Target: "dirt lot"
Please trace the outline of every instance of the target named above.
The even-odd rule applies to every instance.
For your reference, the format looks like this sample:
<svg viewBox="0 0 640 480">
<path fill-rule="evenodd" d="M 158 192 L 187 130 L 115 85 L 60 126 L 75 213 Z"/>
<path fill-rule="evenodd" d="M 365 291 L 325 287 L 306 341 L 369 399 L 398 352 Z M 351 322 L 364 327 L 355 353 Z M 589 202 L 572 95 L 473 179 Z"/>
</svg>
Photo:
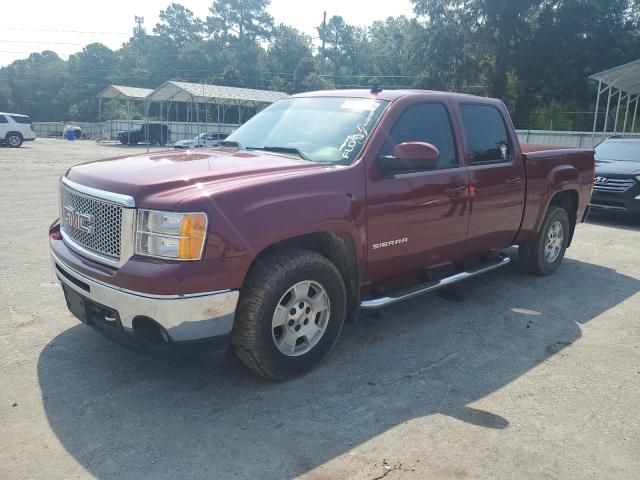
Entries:
<svg viewBox="0 0 640 480">
<path fill-rule="evenodd" d="M 1 245 L 0 307 L 0 479 L 125 478 L 235 478 L 276 479 L 300 476 L 308 479 L 489 478 L 638 479 L 640 465 L 640 221 L 596 216 L 580 228 L 563 267 L 553 278 L 529 277 L 510 267 L 461 284 L 452 293 L 428 295 L 346 326 L 341 341 L 328 360 L 310 375 L 284 383 L 269 383 L 252 376 L 233 357 L 220 364 L 209 360 L 161 361 L 122 349 L 83 326 L 68 313 L 50 266 L 46 230 L 57 214 L 57 178 L 74 163 L 124 154 L 127 148 L 57 140 L 39 140 L 16 150 L 0 148 L 0 220 L 5 229 Z"/>
</svg>

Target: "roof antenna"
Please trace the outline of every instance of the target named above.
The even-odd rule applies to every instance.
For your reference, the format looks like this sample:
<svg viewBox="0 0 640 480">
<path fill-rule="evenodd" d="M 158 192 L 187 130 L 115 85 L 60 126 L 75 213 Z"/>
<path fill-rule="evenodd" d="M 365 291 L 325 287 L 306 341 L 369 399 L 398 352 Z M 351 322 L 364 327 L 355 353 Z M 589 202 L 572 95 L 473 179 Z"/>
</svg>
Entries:
<svg viewBox="0 0 640 480">
<path fill-rule="evenodd" d="M 371 93 L 373 94 L 377 94 L 381 92 L 382 92 L 382 88 L 380 86 L 378 82 L 375 82 L 371 89 Z"/>
</svg>

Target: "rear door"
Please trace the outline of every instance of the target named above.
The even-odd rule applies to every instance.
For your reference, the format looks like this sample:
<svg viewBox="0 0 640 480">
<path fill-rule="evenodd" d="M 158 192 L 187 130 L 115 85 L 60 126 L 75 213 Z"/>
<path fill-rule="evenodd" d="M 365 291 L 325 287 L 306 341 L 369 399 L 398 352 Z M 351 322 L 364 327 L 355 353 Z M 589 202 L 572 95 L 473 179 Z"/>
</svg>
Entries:
<svg viewBox="0 0 640 480">
<path fill-rule="evenodd" d="M 525 190 L 525 168 L 518 140 L 514 137 L 512 128 L 505 109 L 496 104 L 462 103 L 458 105 L 464 138 L 466 161 L 470 178 L 469 194 L 471 198 L 466 250 L 466 254 L 471 255 L 487 251 L 501 250 L 511 245 L 519 230 L 523 214 Z"/>
<path fill-rule="evenodd" d="M 468 184 L 468 173 L 461 160 L 461 151 L 454 135 L 449 107 L 446 102 L 427 101 L 409 104 L 394 119 L 390 112 L 389 120 L 393 122 L 384 145 L 376 157 L 389 156 L 397 144 L 414 141 L 431 143 L 438 148 L 440 155 L 437 165 L 429 169 L 390 173 L 383 170 L 379 162 L 372 162 L 367 189 L 368 263 L 367 280 L 371 282 L 381 282 L 390 278 L 449 263 L 462 255 L 466 237 L 468 214 L 467 190 Z"/>
</svg>

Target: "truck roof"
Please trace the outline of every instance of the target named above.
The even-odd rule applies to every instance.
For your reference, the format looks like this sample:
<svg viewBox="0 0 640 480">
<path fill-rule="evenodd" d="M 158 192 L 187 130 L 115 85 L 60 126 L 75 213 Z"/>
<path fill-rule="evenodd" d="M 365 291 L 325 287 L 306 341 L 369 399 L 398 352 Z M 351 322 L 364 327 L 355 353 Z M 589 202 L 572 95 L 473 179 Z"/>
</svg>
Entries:
<svg viewBox="0 0 640 480">
<path fill-rule="evenodd" d="M 291 96 L 295 97 L 352 97 L 377 99 L 389 101 L 393 101 L 403 97 L 420 94 L 429 94 L 440 97 L 447 97 L 480 102 L 495 101 L 499 102 L 499 100 L 467 94 L 429 90 L 409 89 L 387 90 L 382 90 L 378 93 L 374 93 L 370 90 L 366 89 L 343 89 L 341 90 L 328 90 L 300 93 Z"/>
</svg>

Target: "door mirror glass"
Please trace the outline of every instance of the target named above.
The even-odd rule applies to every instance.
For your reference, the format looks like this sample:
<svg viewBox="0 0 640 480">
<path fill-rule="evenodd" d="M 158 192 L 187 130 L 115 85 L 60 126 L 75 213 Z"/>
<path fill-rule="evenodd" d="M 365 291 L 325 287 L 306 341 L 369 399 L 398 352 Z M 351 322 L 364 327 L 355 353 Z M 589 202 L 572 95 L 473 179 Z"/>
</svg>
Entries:
<svg viewBox="0 0 640 480">
<path fill-rule="evenodd" d="M 398 144 L 394 147 L 392 156 L 381 157 L 380 160 L 381 167 L 386 171 L 395 172 L 405 172 L 416 171 L 433 170 L 437 168 L 440 155 L 439 149 L 430 143 L 422 142 L 406 142 Z"/>
<path fill-rule="evenodd" d="M 393 150 L 393 156 L 399 159 L 406 160 L 423 160 L 427 162 L 435 162 L 439 159 L 440 153 L 438 149 L 432 144 L 424 142 L 404 142 L 395 146 Z"/>
</svg>

